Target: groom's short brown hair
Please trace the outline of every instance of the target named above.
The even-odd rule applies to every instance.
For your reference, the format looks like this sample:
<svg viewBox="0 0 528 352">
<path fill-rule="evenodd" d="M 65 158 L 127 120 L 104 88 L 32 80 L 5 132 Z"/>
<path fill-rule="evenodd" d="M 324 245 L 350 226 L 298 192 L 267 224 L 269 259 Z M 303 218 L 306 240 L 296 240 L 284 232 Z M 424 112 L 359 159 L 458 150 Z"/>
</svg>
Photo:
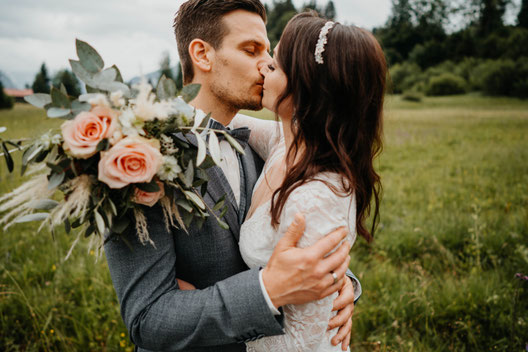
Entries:
<svg viewBox="0 0 528 352">
<path fill-rule="evenodd" d="M 183 75 L 183 83 L 187 84 L 192 81 L 194 74 L 191 58 L 188 49 L 191 41 L 198 38 L 203 40 L 216 49 L 220 48 L 223 39 L 228 33 L 226 26 L 222 22 L 223 16 L 230 12 L 237 10 L 244 10 L 258 14 L 266 23 L 266 15 L 265 8 L 259 0 L 189 0 L 181 5 L 175 16 L 173 25 L 181 63 Z"/>
</svg>

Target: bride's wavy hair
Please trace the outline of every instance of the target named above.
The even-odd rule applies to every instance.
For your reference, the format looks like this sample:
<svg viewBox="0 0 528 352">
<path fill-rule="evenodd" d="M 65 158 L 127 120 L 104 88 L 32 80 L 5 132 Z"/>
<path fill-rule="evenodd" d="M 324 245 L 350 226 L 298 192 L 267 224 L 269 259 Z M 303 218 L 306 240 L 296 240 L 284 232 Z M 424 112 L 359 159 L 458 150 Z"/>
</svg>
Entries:
<svg viewBox="0 0 528 352">
<path fill-rule="evenodd" d="M 278 52 L 278 64 L 287 76 L 287 86 L 277 101 L 275 110 L 290 97 L 294 108 L 292 121 L 293 143 L 285 160 L 296 162 L 290 163 L 283 183 L 273 194 L 271 212 L 273 225 L 278 226 L 280 215 L 288 197 L 295 188 L 313 179 L 321 172 L 338 172 L 342 177 L 343 189 L 347 196 L 355 193 L 357 203 L 356 226 L 358 234 L 370 242 L 373 238 L 376 225 L 379 219 L 379 209 L 381 189 L 380 177 L 374 169 L 373 160 L 382 150 L 382 115 L 387 72 L 385 56 L 378 42 L 370 32 L 357 27 L 337 24 L 329 31 L 323 55 L 324 63 L 319 65 L 315 60 L 314 53 L 321 29 L 328 21 L 311 12 L 298 14 L 289 21 L 281 37 Z M 375 198 L 372 226 L 369 232 L 366 225 L 366 219 L 371 214 L 371 198 Z M 340 191 L 332 188 L 336 194 Z"/>
</svg>

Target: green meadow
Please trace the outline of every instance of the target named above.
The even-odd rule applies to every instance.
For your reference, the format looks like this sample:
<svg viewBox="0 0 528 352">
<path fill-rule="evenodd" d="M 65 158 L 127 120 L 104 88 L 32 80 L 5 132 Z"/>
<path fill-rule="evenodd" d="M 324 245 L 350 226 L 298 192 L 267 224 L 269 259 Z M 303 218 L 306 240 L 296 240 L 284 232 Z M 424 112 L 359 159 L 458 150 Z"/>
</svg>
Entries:
<svg viewBox="0 0 528 352">
<path fill-rule="evenodd" d="M 351 347 L 353 351 L 523 351 L 528 343 L 528 282 L 514 277 L 516 273 L 528 274 L 528 101 L 465 95 L 445 98 L 427 98 L 418 103 L 402 101 L 398 96 L 388 96 L 385 112 L 384 150 L 377 162 L 383 185 L 381 216 L 374 242 L 370 245 L 360 238 L 352 248 L 350 268 L 359 276 L 363 286 L 363 296 L 356 306 Z M 0 351 L 133 351 L 119 313 L 119 308 L 104 257 L 98 260 L 85 241 L 81 241 L 68 260 L 63 261 L 76 235 L 59 230 L 54 235 L 45 230 L 37 233 L 38 224 L 20 224 L 0 233 Z M 0 111 L 0 125 L 9 128 L 0 138 L 32 137 L 59 126 L 61 121 L 46 120 L 43 111 L 18 103 L 13 111 Z M 0 193 L 5 193 L 23 182 L 17 170 L 9 176 L 2 160 L 0 166 Z M 258 112 L 258 117 L 273 118 L 270 112 Z"/>
</svg>

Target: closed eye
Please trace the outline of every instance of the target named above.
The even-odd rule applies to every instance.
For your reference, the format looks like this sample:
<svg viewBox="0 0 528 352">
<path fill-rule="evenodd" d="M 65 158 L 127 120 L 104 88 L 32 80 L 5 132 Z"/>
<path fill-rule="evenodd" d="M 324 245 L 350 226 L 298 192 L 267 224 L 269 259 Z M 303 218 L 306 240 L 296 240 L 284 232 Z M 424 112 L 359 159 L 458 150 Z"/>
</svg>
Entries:
<svg viewBox="0 0 528 352">
<path fill-rule="evenodd" d="M 270 64 L 269 63 L 268 68 L 270 71 L 274 71 L 275 69 L 274 65 Z"/>
</svg>

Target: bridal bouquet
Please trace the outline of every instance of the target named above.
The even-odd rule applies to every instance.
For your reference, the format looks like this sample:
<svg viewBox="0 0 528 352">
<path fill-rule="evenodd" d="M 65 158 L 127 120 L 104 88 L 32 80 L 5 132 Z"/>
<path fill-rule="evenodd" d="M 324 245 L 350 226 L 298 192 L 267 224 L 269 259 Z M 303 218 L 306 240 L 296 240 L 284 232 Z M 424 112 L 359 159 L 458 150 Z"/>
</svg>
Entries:
<svg viewBox="0 0 528 352">
<path fill-rule="evenodd" d="M 22 175 L 30 166 L 31 179 L 10 193 L 0 197 L 0 224 L 4 224 L 4 230 L 14 223 L 42 220 L 41 228 L 47 225 L 52 230 L 58 226 L 64 226 L 67 233 L 75 229 L 79 232 L 72 248 L 82 235 L 96 237 L 101 241 L 110 234 L 122 235 L 130 226 L 134 226 L 141 242 L 154 244 L 150 239 L 142 207 L 159 203 L 163 211 L 166 226 L 178 226 L 185 230 L 193 220 L 200 226 L 207 216 L 214 216 L 222 227 L 227 228 L 227 224 L 221 219 L 227 210 L 222 199 L 211 210 L 203 200 L 208 179 L 205 170 L 220 161 L 219 143 L 216 133 L 223 133 L 234 148 L 243 153 L 239 144 L 227 133 L 206 128 L 209 116 L 186 104 L 198 94 L 199 85 L 188 85 L 178 94 L 176 86 L 172 79 L 161 78 L 155 91 L 145 82 L 132 86 L 125 84 L 116 65 L 105 69 L 103 60 L 96 50 L 83 41 L 77 40 L 76 47 L 79 60 L 70 60 L 73 72 L 86 86 L 87 93 L 76 99 L 68 95 L 65 87 L 52 88 L 50 94 L 35 94 L 25 99 L 33 105 L 47 110 L 47 117 L 65 119 L 59 131 L 46 133 L 25 146 L 20 141 L 0 140 L 8 170 L 13 171 L 13 160 L 10 154 L 18 150 L 23 152 L 21 169 Z M 193 146 L 186 137 L 190 134 L 195 134 L 198 147 Z"/>
</svg>

